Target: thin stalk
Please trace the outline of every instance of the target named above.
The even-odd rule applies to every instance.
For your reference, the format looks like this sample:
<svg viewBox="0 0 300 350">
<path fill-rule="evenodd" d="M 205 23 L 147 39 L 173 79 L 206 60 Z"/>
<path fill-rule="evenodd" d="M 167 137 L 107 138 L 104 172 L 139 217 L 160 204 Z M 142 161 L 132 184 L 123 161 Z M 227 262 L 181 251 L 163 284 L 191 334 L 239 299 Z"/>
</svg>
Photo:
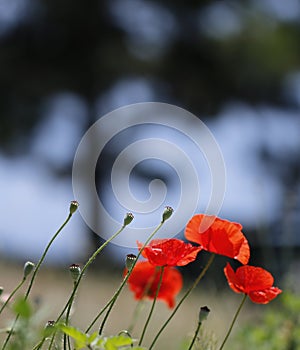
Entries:
<svg viewBox="0 0 300 350">
<path fill-rule="evenodd" d="M 55 340 L 55 338 L 56 332 L 54 332 L 51 338 L 48 349 L 49 350 L 51 349 L 53 344 Z"/>
<path fill-rule="evenodd" d="M 160 276 L 156 291 L 149 314 L 144 326 L 140 339 L 138 344 L 139 346 L 141 345 L 147 328 L 154 310 L 154 309 L 161 286 L 163 278 L 164 268 L 164 266 L 163 265 L 160 269 Z"/>
<path fill-rule="evenodd" d="M 84 274 L 87 269 L 92 263 L 100 252 L 115 238 L 124 230 L 127 225 L 123 224 L 121 228 L 114 234 L 95 251 L 89 259 L 82 269 L 74 286 L 70 296 L 65 305 L 63 309 L 57 318 L 55 322 L 56 323 L 58 323 L 67 309 L 71 310 L 72 305 L 75 297 L 76 292 L 78 288 L 82 278 Z M 52 336 L 48 350 L 50 350 L 53 344 L 56 333 L 55 331 Z"/>
<path fill-rule="evenodd" d="M 68 325 L 70 316 L 70 314 L 73 302 L 74 302 L 75 294 L 74 294 L 73 298 L 68 307 L 67 310 L 65 323 Z M 66 343 L 68 343 L 68 346 L 69 350 L 71 350 L 70 337 L 65 334 L 64 335 L 64 341 L 63 346 L 64 344 L 64 350 L 68 350 L 67 349 Z M 74 286 L 75 288 L 76 281 L 74 281 Z"/>
<path fill-rule="evenodd" d="M 19 290 L 24 283 L 26 279 L 26 277 L 24 276 L 21 281 L 15 288 L 11 293 L 7 299 L 2 306 L 0 310 L 0 315 L 4 309 L 9 302 L 17 291 Z"/>
<path fill-rule="evenodd" d="M 198 284 L 203 277 L 214 260 L 215 254 L 211 254 L 211 255 L 206 265 L 197 278 L 178 303 L 177 305 L 171 314 L 160 329 L 156 335 L 149 348 L 149 350 L 151 350 L 155 344 L 158 339 L 160 335 L 174 316 L 181 305 L 184 301 L 190 294 Z"/>
<path fill-rule="evenodd" d="M 34 346 L 32 350 L 37 350 L 41 349 L 41 348 L 45 341 L 45 338 L 43 338 L 38 344 Z"/>
<path fill-rule="evenodd" d="M 56 323 L 60 320 L 64 313 L 70 305 L 72 306 L 75 294 L 77 290 L 82 278 L 84 274 L 87 269 L 95 259 L 100 252 L 115 238 L 123 231 L 126 226 L 124 224 L 118 231 L 105 242 L 97 249 L 89 259 L 82 269 L 77 281 L 74 285 L 73 291 L 72 292 L 62 311 L 61 312 L 56 321 Z"/>
<path fill-rule="evenodd" d="M 227 340 L 228 339 L 231 332 L 239 314 L 247 298 L 247 294 L 244 294 L 244 296 L 237 310 L 229 328 L 225 337 L 219 349 L 220 350 L 222 350 Z"/>
<path fill-rule="evenodd" d="M 157 270 L 155 270 L 155 272 L 151 279 L 149 279 L 140 299 L 138 301 L 134 311 L 130 325 L 128 328 L 128 332 L 130 333 L 132 332 L 142 308 L 144 306 L 144 302 L 143 298 L 147 295 L 155 279 L 157 274 Z"/>
<path fill-rule="evenodd" d="M 137 255 L 136 259 L 127 273 L 121 284 L 118 289 L 113 296 L 104 307 L 100 312 L 94 319 L 86 332 L 91 328 L 101 315 L 105 309 L 109 306 L 109 308 L 100 326 L 99 331 L 99 335 L 101 335 L 104 328 L 104 326 L 113 307 L 117 299 L 123 288 L 130 276 L 138 260 L 144 249 L 149 242 L 162 226 L 163 225 L 165 221 L 163 219 L 154 231 L 153 231 L 144 244 Z"/>
<path fill-rule="evenodd" d="M 202 322 L 198 322 L 198 324 L 194 334 L 193 338 L 189 347 L 188 350 L 192 350 L 194 344 L 197 338 Z"/>
<path fill-rule="evenodd" d="M 145 305 L 143 300 L 141 298 L 136 304 L 131 321 L 127 329 L 128 333 L 132 333 L 135 327 L 137 321 L 141 312 L 143 309 L 144 305 Z"/>
<path fill-rule="evenodd" d="M 47 245 L 43 253 L 34 270 L 32 276 L 26 293 L 24 298 L 26 301 L 28 297 L 31 290 L 33 286 L 34 281 L 39 270 L 41 265 L 43 262 L 50 247 L 59 234 L 62 230 L 67 224 L 71 218 L 73 214 L 73 213 L 70 212 L 66 220 L 65 221 L 56 232 L 51 239 Z M 2 350 L 4 350 L 6 347 L 10 338 L 13 333 L 15 327 L 19 317 L 19 313 L 15 319 L 12 326 L 10 331 L 3 345 Z"/>
</svg>

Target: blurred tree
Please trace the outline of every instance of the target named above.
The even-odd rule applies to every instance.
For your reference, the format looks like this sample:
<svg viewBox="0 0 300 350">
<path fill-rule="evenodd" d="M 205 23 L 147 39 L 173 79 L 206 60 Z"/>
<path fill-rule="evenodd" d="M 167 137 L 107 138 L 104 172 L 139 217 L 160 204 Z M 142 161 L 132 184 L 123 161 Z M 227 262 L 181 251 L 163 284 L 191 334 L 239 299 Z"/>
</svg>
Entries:
<svg viewBox="0 0 300 350">
<path fill-rule="evenodd" d="M 282 82 L 287 74 L 300 69 L 300 34 L 299 17 L 281 18 L 268 12 L 262 3 L 254 1 L 191 1 L 167 0 L 163 2 L 155 0 L 90 0 L 85 2 L 66 0 L 23 0 L 10 0 L 16 7 L 22 5 L 21 14 L 13 23 L 6 27 L 4 21 L 0 27 L 0 144 L 4 152 L 13 155 L 28 151 L 33 131 L 42 118 L 41 106 L 47 97 L 62 91 L 70 91 L 82 97 L 89 107 L 85 129 L 95 121 L 95 103 L 107 90 L 124 77 L 143 77 L 158 84 L 158 100 L 180 105 L 196 114 L 214 116 L 226 102 L 233 100 L 243 101 L 248 104 L 267 104 L 293 107 L 282 92 Z M 61 174 L 71 175 L 72 158 L 65 169 L 59 169 Z M 299 171 L 291 170 L 290 176 L 299 181 Z M 0 11 L 6 10 L 5 1 Z M 101 180 L 101 168 L 97 173 Z"/>
<path fill-rule="evenodd" d="M 1 129 L 0 140 L 2 147 L 11 152 L 25 150 L 24 143 L 30 142 L 30 133 L 41 117 L 39 107 L 44 98 L 58 91 L 72 91 L 80 95 L 92 106 L 96 99 L 119 79 L 125 76 L 142 76 L 162 83 L 162 97 L 178 104 L 198 114 L 215 114 L 227 100 L 241 100 L 252 104 L 263 103 L 283 105 L 287 102 L 282 94 L 282 79 L 289 72 L 300 68 L 299 21 L 281 22 L 258 10 L 255 2 L 249 1 L 242 3 L 235 1 L 224 3 L 217 1 L 207 1 L 197 2 L 167 1 L 163 3 L 156 1 L 106 1 L 92 0 L 84 4 L 67 0 L 46 0 L 42 2 L 26 0 L 23 19 L 0 35 L 0 95 Z M 156 23 L 152 18 L 142 23 L 138 19 L 145 11 L 158 16 L 162 23 L 165 17 L 171 24 L 157 26 L 161 33 L 148 34 L 143 28 Z M 119 13 L 123 8 L 128 8 L 127 12 Z M 89 124 L 94 120 L 91 113 Z"/>
</svg>

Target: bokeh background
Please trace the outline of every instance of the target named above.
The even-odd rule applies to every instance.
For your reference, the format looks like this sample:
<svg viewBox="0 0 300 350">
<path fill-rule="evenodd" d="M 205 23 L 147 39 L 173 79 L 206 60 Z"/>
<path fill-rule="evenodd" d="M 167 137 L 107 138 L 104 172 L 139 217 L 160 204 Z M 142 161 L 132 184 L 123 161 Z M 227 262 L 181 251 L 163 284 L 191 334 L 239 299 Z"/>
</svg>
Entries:
<svg viewBox="0 0 300 350">
<path fill-rule="evenodd" d="M 0 133 L 1 204 L 0 251 L 2 257 L 21 259 L 37 257 L 60 220 L 64 217 L 67 205 L 72 198 L 71 175 L 72 163 L 76 149 L 83 134 L 98 118 L 118 107 L 133 103 L 153 101 L 170 103 L 184 108 L 202 119 L 211 130 L 222 150 L 227 170 L 227 192 L 220 216 L 242 222 L 252 245 L 279 250 L 280 266 L 286 270 L 300 243 L 299 226 L 300 82 L 300 3 L 296 0 L 279 1 L 275 0 L 251 1 L 203 1 L 199 2 L 126 0 L 75 2 L 67 1 L 1 0 L 0 5 Z M 98 240 L 78 217 L 50 253 L 49 262 L 54 264 L 84 258 L 91 247 L 91 242 Z M 119 141 L 106 148 L 97 169 L 98 187 L 106 185 L 111 165 L 122 145 Z M 137 170 L 136 182 L 156 177 L 166 180 L 169 175 L 166 170 L 148 166 Z M 127 133 L 125 139 L 129 143 L 134 133 Z"/>
<path fill-rule="evenodd" d="M 300 0 L 201 1 L 107 0 L 72 1 L 68 0 L 0 0 L 0 235 L 0 261 L 21 262 L 27 260 L 36 261 L 52 234 L 64 219 L 68 211 L 69 202 L 73 199 L 71 178 L 73 158 L 81 138 L 90 125 L 108 112 L 131 103 L 154 101 L 170 103 L 184 108 L 203 120 L 213 133 L 222 150 L 227 171 L 227 189 L 220 216 L 242 223 L 253 250 L 251 264 L 260 263 L 282 281 L 288 276 L 298 281 L 300 234 L 300 30 Z M 83 262 L 101 239 L 91 231 L 77 214 L 52 248 L 46 260 L 47 266 L 63 266 L 75 262 Z M 97 183 L 100 195 L 105 196 L 111 166 L 121 148 L 136 137 L 136 130 L 106 148 L 97 169 Z M 137 168 L 132 184 L 141 187 L 155 177 L 169 182 L 169 170 L 157 164 L 149 166 Z M 106 268 L 119 266 L 124 254 L 111 246 L 101 262 Z M 141 135 L 147 135 L 147 129 L 137 131 Z M 103 198 L 109 206 L 110 196 Z"/>
</svg>

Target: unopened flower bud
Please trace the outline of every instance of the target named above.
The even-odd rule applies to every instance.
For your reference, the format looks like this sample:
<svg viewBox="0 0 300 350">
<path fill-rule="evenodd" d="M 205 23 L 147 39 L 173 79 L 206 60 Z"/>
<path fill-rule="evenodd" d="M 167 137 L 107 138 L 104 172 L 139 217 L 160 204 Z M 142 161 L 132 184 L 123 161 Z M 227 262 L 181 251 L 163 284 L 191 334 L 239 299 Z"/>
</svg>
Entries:
<svg viewBox="0 0 300 350">
<path fill-rule="evenodd" d="M 55 321 L 53 320 L 51 320 L 46 323 L 44 331 L 44 335 L 45 337 L 49 337 L 55 330 Z"/>
<path fill-rule="evenodd" d="M 55 323 L 55 321 L 54 320 L 51 320 L 47 321 L 45 328 L 46 327 L 54 327 Z"/>
<path fill-rule="evenodd" d="M 200 308 L 199 317 L 199 323 L 200 323 L 205 320 L 206 320 L 210 311 L 210 309 L 206 306 Z"/>
<path fill-rule="evenodd" d="M 23 271 L 24 273 L 24 278 L 26 278 L 33 270 L 35 266 L 35 264 L 29 261 L 27 261 L 24 265 Z"/>
<path fill-rule="evenodd" d="M 0 288 L 0 298 L 2 294 L 4 289 L 1 285 Z"/>
<path fill-rule="evenodd" d="M 130 270 L 135 262 L 137 257 L 135 256 L 137 255 L 132 254 L 128 254 L 126 257 L 126 259 L 125 264 L 127 269 Z"/>
<path fill-rule="evenodd" d="M 169 206 L 166 206 L 162 216 L 162 223 L 163 223 L 170 218 L 173 213 L 173 208 Z"/>
<path fill-rule="evenodd" d="M 134 215 L 131 213 L 127 213 L 124 219 L 123 227 L 124 226 L 126 226 L 130 224 L 134 218 Z"/>
<path fill-rule="evenodd" d="M 69 270 L 71 274 L 71 276 L 74 282 L 78 282 L 77 281 L 81 272 L 81 269 L 79 265 L 77 264 L 73 264 L 69 266 Z"/>
<path fill-rule="evenodd" d="M 79 203 L 77 201 L 73 200 L 72 202 L 71 200 L 70 206 L 70 210 L 69 208 L 70 214 L 71 214 L 75 213 L 79 206 Z"/>
</svg>

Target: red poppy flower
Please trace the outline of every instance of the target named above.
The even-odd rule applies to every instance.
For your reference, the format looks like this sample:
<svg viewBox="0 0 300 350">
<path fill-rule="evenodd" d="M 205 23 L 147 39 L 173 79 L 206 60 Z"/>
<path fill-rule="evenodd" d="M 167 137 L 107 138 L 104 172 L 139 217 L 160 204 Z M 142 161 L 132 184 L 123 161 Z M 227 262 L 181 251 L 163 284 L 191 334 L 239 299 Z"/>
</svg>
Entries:
<svg viewBox="0 0 300 350">
<path fill-rule="evenodd" d="M 199 251 L 201 250 L 201 247 L 195 247 L 190 244 L 178 239 L 155 239 L 150 242 L 150 244 L 145 247 L 142 254 L 152 264 L 156 266 L 183 266 L 195 260 Z M 139 249 L 142 249 L 143 244 L 139 242 L 137 242 Z"/>
<path fill-rule="evenodd" d="M 265 304 L 269 302 L 282 292 L 279 288 L 273 286 L 274 279 L 272 275 L 267 271 L 262 268 L 246 265 L 239 267 L 235 273 L 232 268 L 229 263 L 228 263 L 224 269 L 224 272 L 227 279 L 229 285 L 232 290 L 238 293 L 242 293 L 247 294 L 252 301 L 256 303 Z"/>
<path fill-rule="evenodd" d="M 139 261 L 135 266 L 131 274 L 128 279 L 128 282 L 130 290 L 133 291 L 136 299 L 138 300 L 148 297 L 146 298 L 154 299 L 160 279 L 161 269 L 159 269 L 147 261 Z M 175 306 L 175 298 L 181 289 L 183 284 L 182 280 L 182 276 L 180 272 L 173 267 L 165 267 L 163 273 L 162 282 L 158 294 L 157 298 L 166 302 L 170 309 Z"/>
<path fill-rule="evenodd" d="M 241 224 L 224 220 L 214 216 L 209 216 L 202 214 L 198 214 L 191 219 L 187 225 L 185 232 L 185 237 L 191 241 L 199 244 L 201 248 L 207 251 L 236 259 L 243 264 L 247 264 L 250 256 L 250 249 L 247 240 L 241 230 L 242 226 Z"/>
</svg>

